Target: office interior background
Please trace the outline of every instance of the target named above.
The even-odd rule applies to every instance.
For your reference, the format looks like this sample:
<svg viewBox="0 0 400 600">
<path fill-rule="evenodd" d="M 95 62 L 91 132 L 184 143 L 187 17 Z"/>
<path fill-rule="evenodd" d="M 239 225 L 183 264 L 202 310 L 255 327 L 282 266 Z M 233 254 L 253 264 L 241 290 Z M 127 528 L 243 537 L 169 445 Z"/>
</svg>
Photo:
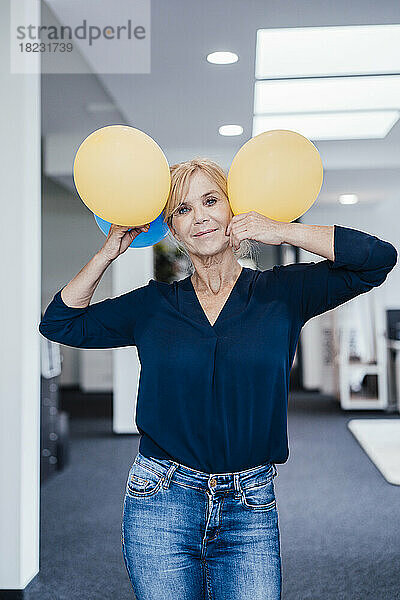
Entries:
<svg viewBox="0 0 400 600">
<path fill-rule="evenodd" d="M 150 59 L 148 72 L 103 72 L 81 45 L 74 72 L 43 72 L 44 56 L 34 56 L 38 72 L 11 72 L 13 1 L 0 3 L 1 44 L 2 202 L 3 261 L 0 456 L 0 597 L 54 600 L 132 598 L 120 546 L 120 522 L 126 477 L 140 441 L 134 420 L 140 369 L 136 348 L 84 350 L 53 343 L 40 336 L 37 326 L 52 297 L 78 273 L 106 240 L 75 188 L 72 171 L 74 156 L 81 142 L 94 130 L 112 124 L 127 124 L 146 132 L 160 145 L 170 165 L 198 156 L 210 157 L 227 170 L 242 144 L 262 131 L 287 128 L 310 138 L 320 153 L 324 170 L 323 185 L 314 206 L 298 219 L 299 223 L 321 225 L 339 224 L 371 233 L 400 248 L 400 5 L 396 0 L 338 2 L 153 0 L 139 3 L 148 24 Z M 400 429 L 399 424 L 400 276 L 397 264 L 382 286 L 308 322 L 302 330 L 291 374 L 288 416 L 290 459 L 279 467 L 276 489 L 280 520 L 283 569 L 283 597 L 287 600 L 392 599 L 400 597 Z M 187 276 L 188 262 L 166 238 L 153 247 L 130 249 L 107 269 L 91 299 L 94 303 L 146 284 L 152 278 L 170 282 Z M 90 3 L 20 0 L 17 13 L 37 23 L 68 23 L 71 17 L 94 18 Z M 277 265 L 322 260 L 319 256 L 287 244 L 272 246 L 257 244 L 257 259 L 241 259 L 242 265 L 265 270 Z M 102 0 L 100 12 L 118 20 L 118 5 Z M 212 52 L 235 52 L 234 62 L 213 62 Z M 129 71 L 129 55 L 120 60 Z"/>
</svg>

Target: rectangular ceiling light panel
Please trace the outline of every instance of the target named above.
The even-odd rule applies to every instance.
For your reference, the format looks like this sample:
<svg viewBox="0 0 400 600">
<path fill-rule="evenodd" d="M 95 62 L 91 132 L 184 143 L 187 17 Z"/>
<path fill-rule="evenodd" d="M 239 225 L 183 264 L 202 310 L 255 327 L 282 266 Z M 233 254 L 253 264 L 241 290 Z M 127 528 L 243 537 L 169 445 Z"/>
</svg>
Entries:
<svg viewBox="0 0 400 600">
<path fill-rule="evenodd" d="M 256 61 L 256 79 L 313 77 L 362 74 L 381 74 L 400 73 L 400 24 L 378 25 L 335 26 L 327 27 L 302 27 L 267 29 L 257 30 Z"/>
<path fill-rule="evenodd" d="M 278 129 L 285 129 L 297 132 L 311 140 L 332 140 L 361 139 L 384 138 L 399 119 L 400 111 L 372 111 L 302 114 L 254 115 L 252 137 L 263 132 Z"/>
<path fill-rule="evenodd" d="M 324 111 L 375 110 L 400 109 L 400 76 L 376 76 L 306 79 L 299 79 L 280 81 L 255 81 L 254 114 L 277 113 L 291 113 Z"/>
</svg>

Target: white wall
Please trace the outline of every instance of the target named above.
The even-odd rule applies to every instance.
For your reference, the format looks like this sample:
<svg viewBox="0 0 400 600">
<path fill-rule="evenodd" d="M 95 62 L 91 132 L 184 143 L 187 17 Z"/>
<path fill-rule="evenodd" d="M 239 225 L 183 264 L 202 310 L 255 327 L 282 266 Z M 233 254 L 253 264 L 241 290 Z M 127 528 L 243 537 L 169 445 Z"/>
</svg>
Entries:
<svg viewBox="0 0 400 600">
<path fill-rule="evenodd" d="M 0 21 L 2 25 L 0 45 L 0 82 L 1 96 L 0 129 L 1 133 L 0 160 L 2 204 L 1 220 L 1 278 L 2 288 L 0 296 L 1 334 L 2 351 L 0 365 L 0 590 L 23 590 L 39 570 L 40 430 L 40 336 L 38 329 L 40 318 L 40 75 L 10 73 L 10 2 L 0 2 Z M 13 6 L 32 24 L 40 21 L 40 4 L 31 0 L 20 0 Z M 33 67 L 38 67 L 38 56 L 32 59 Z"/>
</svg>

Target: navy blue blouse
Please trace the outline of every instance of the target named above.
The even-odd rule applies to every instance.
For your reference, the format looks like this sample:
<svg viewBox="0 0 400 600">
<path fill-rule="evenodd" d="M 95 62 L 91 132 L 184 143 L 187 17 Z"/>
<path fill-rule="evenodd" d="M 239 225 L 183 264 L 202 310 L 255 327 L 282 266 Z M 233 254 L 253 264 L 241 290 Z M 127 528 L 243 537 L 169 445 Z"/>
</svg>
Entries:
<svg viewBox="0 0 400 600">
<path fill-rule="evenodd" d="M 77 348 L 111 348 L 136 345 L 141 366 L 136 417 L 136 425 L 141 435 L 139 450 L 143 455 L 171 459 L 195 469 L 215 474 L 243 470 L 266 462 L 283 463 L 288 460 L 287 413 L 289 376 L 301 328 L 308 320 L 382 284 L 397 261 L 397 251 L 392 244 L 359 230 L 334 225 L 334 260 L 275 266 L 265 271 L 243 268 L 214 325 L 210 324 L 201 306 L 189 276 L 169 284 L 151 279 L 148 284 L 114 298 L 109 298 L 84 308 L 69 308 L 61 298 L 62 287 L 48 306 L 39 325 L 39 332 L 50 340 Z"/>
</svg>

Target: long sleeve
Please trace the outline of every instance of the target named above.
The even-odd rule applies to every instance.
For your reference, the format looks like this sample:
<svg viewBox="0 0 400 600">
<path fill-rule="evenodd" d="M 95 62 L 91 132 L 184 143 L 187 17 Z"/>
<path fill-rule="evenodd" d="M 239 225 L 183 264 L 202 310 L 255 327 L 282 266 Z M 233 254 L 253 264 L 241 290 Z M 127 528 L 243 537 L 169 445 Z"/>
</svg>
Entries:
<svg viewBox="0 0 400 600">
<path fill-rule="evenodd" d="M 45 311 L 38 328 L 40 333 L 49 340 L 73 347 L 97 349 L 106 348 L 112 348 L 135 345 L 135 324 L 139 322 L 143 310 L 147 303 L 147 296 L 149 284 L 113 298 L 108 298 L 100 302 L 92 304 L 84 308 L 76 308 L 70 307 L 63 302 L 61 295 L 62 288 L 55 295 Z"/>
<path fill-rule="evenodd" d="M 319 262 L 299 263 L 285 266 L 275 267 L 287 276 L 288 289 L 297 305 L 303 323 L 315 316 L 332 309 L 361 294 L 381 285 L 397 261 L 398 254 L 396 248 L 390 243 L 370 234 L 354 229 L 334 224 L 334 261 L 326 259 Z"/>
</svg>

